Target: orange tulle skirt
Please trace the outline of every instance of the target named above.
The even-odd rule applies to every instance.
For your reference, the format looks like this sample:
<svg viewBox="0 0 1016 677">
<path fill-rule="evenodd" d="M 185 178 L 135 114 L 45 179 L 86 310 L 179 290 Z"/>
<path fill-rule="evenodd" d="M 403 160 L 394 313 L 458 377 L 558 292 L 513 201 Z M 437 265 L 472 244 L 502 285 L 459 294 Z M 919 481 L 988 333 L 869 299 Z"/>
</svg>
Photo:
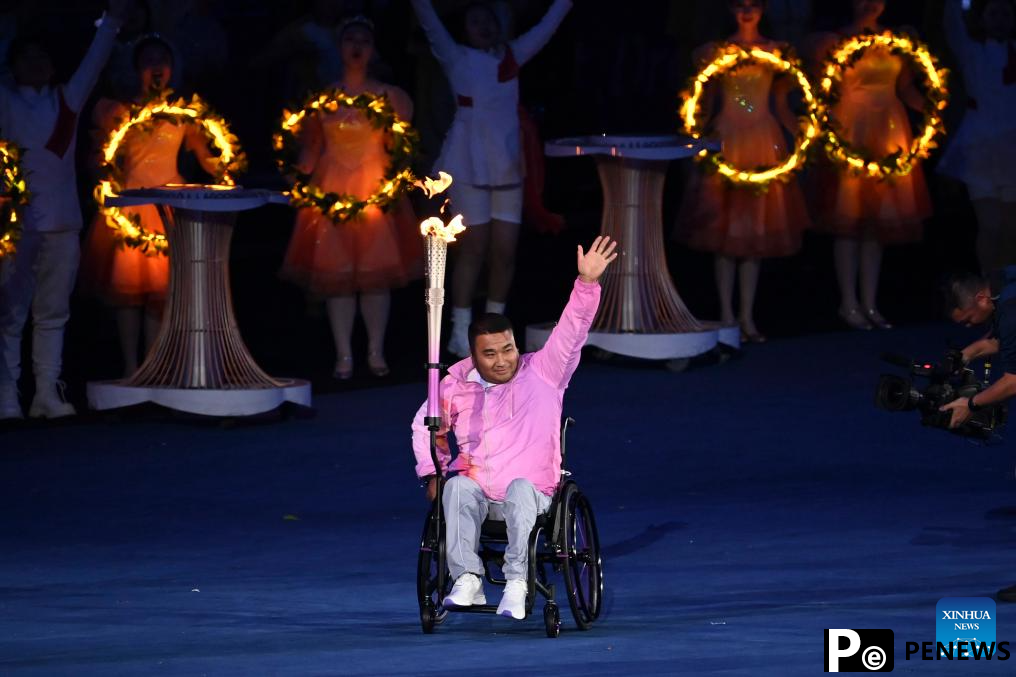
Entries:
<svg viewBox="0 0 1016 677">
<path fill-rule="evenodd" d="M 147 255 L 118 241 L 115 232 L 107 226 L 105 219 L 100 213 L 94 220 L 87 235 L 82 263 L 81 284 L 84 292 L 98 297 L 115 306 L 157 305 L 164 302 L 169 282 L 169 260 L 167 255 Z M 144 228 L 150 232 L 164 233 L 163 224 L 156 207 L 149 205 L 121 208 L 125 214 L 139 214 Z"/>
<path fill-rule="evenodd" d="M 785 183 L 773 181 L 765 193 L 757 193 L 751 189 L 732 185 L 718 175 L 706 175 L 697 171 L 690 178 L 680 212 L 675 233 L 677 238 L 692 248 L 734 258 L 766 258 L 790 256 L 798 252 L 801 246 L 802 234 L 811 224 L 802 193 L 795 179 Z"/>
<path fill-rule="evenodd" d="M 922 167 L 917 163 L 909 174 L 881 180 L 853 174 L 823 158 L 816 168 L 813 177 L 817 228 L 839 237 L 873 239 L 885 245 L 919 242 L 923 235 L 923 221 L 932 214 L 931 203 Z M 842 134 L 850 144 L 865 151 L 874 159 L 910 147 L 913 136 L 906 110 L 895 94 L 894 88 L 887 86 L 881 89 L 867 90 L 848 90 L 834 109 L 834 117 Z M 875 53 L 869 59 L 874 65 L 882 55 Z M 862 60 L 858 68 L 868 64 Z"/>
<path fill-rule="evenodd" d="M 336 224 L 315 209 L 305 208 L 298 212 L 296 223 L 280 273 L 282 277 L 302 286 L 315 296 L 329 297 L 401 286 L 423 274 L 423 239 L 408 199 L 402 198 L 386 213 L 374 207 L 369 208 L 354 220 Z"/>
<path fill-rule="evenodd" d="M 923 238 L 923 221 L 932 215 L 931 203 L 922 167 L 917 164 L 908 175 L 882 180 L 852 175 L 822 159 L 816 166 L 812 178 L 815 212 L 818 216 L 816 229 L 844 238 L 875 240 L 884 245 L 902 244 L 918 242 Z"/>
</svg>

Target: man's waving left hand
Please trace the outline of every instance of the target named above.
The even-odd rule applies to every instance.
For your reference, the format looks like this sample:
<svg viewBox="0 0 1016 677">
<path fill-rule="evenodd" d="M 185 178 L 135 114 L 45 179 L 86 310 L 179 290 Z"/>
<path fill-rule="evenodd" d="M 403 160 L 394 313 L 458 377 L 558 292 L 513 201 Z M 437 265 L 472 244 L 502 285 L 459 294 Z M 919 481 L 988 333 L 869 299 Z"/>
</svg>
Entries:
<svg viewBox="0 0 1016 677">
<path fill-rule="evenodd" d="M 578 269 L 579 276 L 582 281 L 589 283 L 597 282 L 608 265 L 616 259 L 618 255 L 615 250 L 618 243 L 605 236 L 599 236 L 595 239 L 587 254 L 580 244 L 577 249 Z"/>
</svg>

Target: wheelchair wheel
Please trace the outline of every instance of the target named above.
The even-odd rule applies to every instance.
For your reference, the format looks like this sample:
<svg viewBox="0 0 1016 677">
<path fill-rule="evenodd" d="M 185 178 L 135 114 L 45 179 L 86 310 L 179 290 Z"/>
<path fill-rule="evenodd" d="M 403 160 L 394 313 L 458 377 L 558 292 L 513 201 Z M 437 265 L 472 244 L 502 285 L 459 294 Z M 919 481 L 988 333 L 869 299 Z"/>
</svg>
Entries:
<svg viewBox="0 0 1016 677">
<path fill-rule="evenodd" d="M 448 612 L 442 606 L 443 597 L 448 591 L 448 580 L 443 529 L 437 529 L 437 517 L 433 507 L 425 520 L 418 558 L 417 587 L 421 626 L 424 633 L 429 634 L 433 632 L 434 626 L 444 620 Z"/>
<path fill-rule="evenodd" d="M 543 611 L 546 633 L 549 638 L 555 638 L 559 636 L 560 632 L 560 613 L 557 605 L 551 601 L 545 604 Z"/>
<path fill-rule="evenodd" d="M 531 532 L 528 547 L 527 597 L 525 609 L 527 618 L 531 615 L 537 597 L 536 584 L 537 579 L 540 575 L 537 563 L 539 546 L 543 532 L 543 528 L 537 527 Z"/>
<path fill-rule="evenodd" d="M 563 496 L 564 510 L 563 545 L 568 558 L 564 568 L 566 589 L 572 614 L 579 629 L 588 630 L 599 615 L 601 608 L 603 585 L 603 578 L 598 535 L 593 514 L 588 500 L 574 485 L 570 485 Z"/>
</svg>

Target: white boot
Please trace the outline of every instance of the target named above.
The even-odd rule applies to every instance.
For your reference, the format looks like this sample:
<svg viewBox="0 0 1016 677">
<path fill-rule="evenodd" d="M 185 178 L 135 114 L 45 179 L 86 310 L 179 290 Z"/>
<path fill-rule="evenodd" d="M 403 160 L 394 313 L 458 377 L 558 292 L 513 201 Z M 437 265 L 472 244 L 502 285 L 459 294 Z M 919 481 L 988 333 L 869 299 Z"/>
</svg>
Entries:
<svg viewBox="0 0 1016 677">
<path fill-rule="evenodd" d="M 19 401 L 16 383 L 0 384 L 0 420 L 23 419 L 24 417 Z"/>
<path fill-rule="evenodd" d="M 76 409 L 64 399 L 65 384 L 60 381 L 38 381 L 36 391 L 28 415 L 33 418 L 43 418 L 48 419 L 76 415 Z"/>
<path fill-rule="evenodd" d="M 447 347 L 447 351 L 458 357 L 463 358 L 470 356 L 471 352 L 468 337 L 468 329 L 471 322 L 472 308 L 463 308 L 453 307 L 452 312 L 452 323 L 451 336 Z"/>
</svg>

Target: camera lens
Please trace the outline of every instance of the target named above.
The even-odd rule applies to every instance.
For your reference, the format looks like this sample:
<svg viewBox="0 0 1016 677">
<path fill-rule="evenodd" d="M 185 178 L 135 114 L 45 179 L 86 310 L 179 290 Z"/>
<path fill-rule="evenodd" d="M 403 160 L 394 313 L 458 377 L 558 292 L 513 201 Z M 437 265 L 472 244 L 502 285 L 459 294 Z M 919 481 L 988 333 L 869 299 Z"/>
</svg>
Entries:
<svg viewBox="0 0 1016 677">
<path fill-rule="evenodd" d="M 876 406 L 889 411 L 907 411 L 916 409 L 921 399 L 921 395 L 912 388 L 911 380 L 895 375 L 882 375 L 880 379 L 876 391 L 875 400 Z"/>
</svg>

